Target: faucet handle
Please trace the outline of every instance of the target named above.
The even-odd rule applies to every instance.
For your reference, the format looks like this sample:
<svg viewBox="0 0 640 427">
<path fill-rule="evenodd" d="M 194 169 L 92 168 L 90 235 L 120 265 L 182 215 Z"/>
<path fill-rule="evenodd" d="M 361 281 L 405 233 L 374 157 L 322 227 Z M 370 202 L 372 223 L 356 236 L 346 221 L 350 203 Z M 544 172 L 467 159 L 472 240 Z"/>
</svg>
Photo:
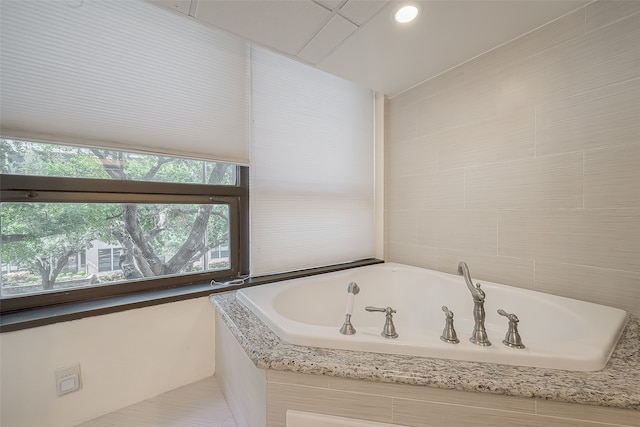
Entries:
<svg viewBox="0 0 640 427">
<path fill-rule="evenodd" d="M 369 312 L 384 312 L 386 315 L 386 319 L 385 324 L 381 333 L 384 338 L 394 339 L 398 337 L 395 327 L 393 323 L 393 314 L 398 312 L 390 307 L 383 308 L 379 307 L 368 306 L 364 309 Z"/>
<path fill-rule="evenodd" d="M 387 315 L 396 313 L 398 312 L 390 307 L 383 308 L 379 307 L 368 306 L 364 308 L 366 309 L 365 310 L 369 312 L 383 312 L 387 314 Z"/>
<path fill-rule="evenodd" d="M 508 318 L 510 322 L 513 322 L 518 323 L 519 321 L 518 317 L 514 314 L 510 314 L 506 312 L 506 311 L 502 309 L 498 309 L 497 312 L 498 314 Z"/>
<path fill-rule="evenodd" d="M 497 312 L 501 315 L 508 318 L 509 322 L 508 330 L 503 341 L 502 341 L 506 346 L 521 349 L 526 347 L 522 342 L 521 337 L 518 331 L 518 326 L 519 321 L 518 317 L 514 314 L 510 314 L 502 309 L 498 309 Z"/>
<path fill-rule="evenodd" d="M 442 306 L 442 310 L 445 314 L 445 317 L 448 318 L 453 318 L 454 314 L 453 312 L 449 310 L 447 306 Z"/>
<path fill-rule="evenodd" d="M 453 321 L 454 313 L 451 311 L 446 306 L 442 306 L 442 309 L 445 314 L 445 326 L 442 334 L 440 337 L 441 340 L 448 343 L 455 344 L 460 342 L 458 338 L 455 330 L 453 325 Z"/>
</svg>

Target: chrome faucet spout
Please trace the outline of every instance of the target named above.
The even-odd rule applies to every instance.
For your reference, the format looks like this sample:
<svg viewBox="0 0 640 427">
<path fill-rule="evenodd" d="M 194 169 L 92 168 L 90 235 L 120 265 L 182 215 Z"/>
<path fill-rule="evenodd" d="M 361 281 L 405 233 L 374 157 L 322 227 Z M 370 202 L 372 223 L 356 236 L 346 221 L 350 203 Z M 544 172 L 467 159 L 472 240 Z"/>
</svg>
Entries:
<svg viewBox="0 0 640 427">
<path fill-rule="evenodd" d="M 467 286 L 472 295 L 473 301 L 483 302 L 485 298 L 485 294 L 480 287 L 479 283 L 474 287 L 467 264 L 464 262 L 459 262 L 457 271 L 460 276 L 461 274 L 464 278 Z"/>
<path fill-rule="evenodd" d="M 485 294 L 478 282 L 474 288 L 467 263 L 463 262 L 459 262 L 458 267 L 458 274 L 463 276 L 467 286 L 472 295 L 474 303 L 473 315 L 474 319 L 474 327 L 470 341 L 476 345 L 485 346 L 491 346 L 485 327 L 485 310 L 484 308 Z"/>
</svg>

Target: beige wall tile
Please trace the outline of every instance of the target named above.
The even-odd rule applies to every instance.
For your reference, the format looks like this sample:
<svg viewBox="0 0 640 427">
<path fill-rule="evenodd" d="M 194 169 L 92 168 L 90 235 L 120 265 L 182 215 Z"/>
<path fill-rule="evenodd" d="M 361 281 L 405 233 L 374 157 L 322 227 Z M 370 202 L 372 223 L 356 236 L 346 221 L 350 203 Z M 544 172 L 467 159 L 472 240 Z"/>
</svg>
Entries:
<svg viewBox="0 0 640 427">
<path fill-rule="evenodd" d="M 497 212 L 490 210 L 422 210 L 418 212 L 418 244 L 447 249 L 473 251 L 479 254 L 490 255 L 497 255 Z"/>
<path fill-rule="evenodd" d="M 438 165 L 440 170 L 508 161 L 533 157 L 535 153 L 535 114 L 533 108 L 527 108 L 504 116 L 486 121 L 445 131 L 440 136 L 438 143 Z"/>
<path fill-rule="evenodd" d="M 386 261 L 391 262 L 395 262 L 430 269 L 437 269 L 437 263 L 438 249 L 433 247 L 406 244 L 392 243 L 387 244 L 387 252 L 385 256 Z"/>
<path fill-rule="evenodd" d="M 438 140 L 437 135 L 432 135 L 396 144 L 388 144 L 385 156 L 385 172 L 394 176 L 414 175 L 430 171 L 437 170 L 438 164 Z"/>
<path fill-rule="evenodd" d="M 412 244 L 416 244 L 417 240 L 417 211 L 388 211 L 386 218 L 386 224 L 388 232 L 388 242 L 393 243 Z"/>
<path fill-rule="evenodd" d="M 543 415 L 571 418 L 573 419 L 598 422 L 620 425 L 640 426 L 640 413 L 636 410 L 631 410 L 584 405 L 572 404 L 542 400 L 538 400 L 537 413 Z"/>
<path fill-rule="evenodd" d="M 463 74 L 464 82 L 469 82 L 479 78 L 482 79 L 497 79 L 498 71 L 502 63 L 503 53 L 504 53 L 502 49 L 498 48 L 489 51 L 462 64 L 458 68 L 463 69 Z"/>
<path fill-rule="evenodd" d="M 564 264 L 542 261 L 535 261 L 535 289 L 539 291 L 620 308 L 640 316 L 640 273 L 569 264 Z"/>
<path fill-rule="evenodd" d="M 500 211 L 498 215 L 498 255 L 540 260 L 640 272 L 640 217 L 640 209 L 600 209 L 596 210 L 522 210 Z M 420 228 L 418 234 L 420 243 Z"/>
<path fill-rule="evenodd" d="M 612 1 L 602 0 L 586 5 L 586 30 L 589 32 L 610 24 L 620 19 L 626 18 L 635 13 L 640 12 L 640 2 L 636 1 L 626 1 L 616 0 Z"/>
<path fill-rule="evenodd" d="M 388 177 L 385 189 L 385 210 L 446 209 L 464 208 L 464 170 L 458 169 L 442 172 L 432 171 L 422 174 L 410 176 Z"/>
<path fill-rule="evenodd" d="M 266 378 L 268 382 L 308 386 L 319 388 L 328 388 L 329 384 L 329 377 L 321 375 L 316 375 L 304 374 L 287 371 L 279 371 L 268 369 L 266 372 Z"/>
<path fill-rule="evenodd" d="M 413 89 L 410 89 L 406 91 L 396 95 L 391 98 L 385 98 L 385 115 L 387 115 L 398 110 L 399 109 L 415 103 L 421 99 Z"/>
<path fill-rule="evenodd" d="M 560 98 L 569 96 L 575 93 L 576 77 L 583 73 L 588 61 L 582 51 L 587 49 L 583 46 L 586 42 L 584 36 L 568 43 L 559 45 L 540 54 L 529 57 L 519 57 L 511 58 L 498 72 L 498 88 L 497 99 L 499 115 L 504 115 L 513 110 L 533 106 L 550 98 Z"/>
<path fill-rule="evenodd" d="M 436 98 L 440 113 L 441 123 L 441 129 L 444 130 L 486 120 L 497 117 L 496 88 L 497 90 L 497 72 L 496 74 L 482 75 L 467 81 L 462 85 L 456 87 L 449 91 L 441 93 Z M 421 131 L 420 119 L 418 119 L 418 133 Z"/>
<path fill-rule="evenodd" d="M 534 289 L 534 261 L 531 259 L 524 259 L 495 256 L 485 256 L 467 251 L 455 251 L 440 249 L 438 255 L 438 270 L 452 274 L 457 274 L 457 266 L 460 261 L 465 261 L 468 265 L 471 271 L 474 280 L 484 280 L 507 285 L 512 286 L 529 289 Z"/>
<path fill-rule="evenodd" d="M 267 375 L 268 381 L 268 392 L 267 427 L 284 427 L 286 410 L 291 409 L 366 420 L 396 423 L 409 426 L 489 426 L 498 425 L 521 426 L 639 426 L 640 420 L 637 416 L 638 411 L 563 403 L 538 399 L 504 396 L 485 393 L 474 393 L 415 386 L 353 380 L 344 378 L 307 375 L 288 372 L 269 371 Z"/>
<path fill-rule="evenodd" d="M 640 271 L 640 205 L 638 153 L 640 142 L 640 6 L 634 2 L 598 1 L 407 91 L 388 102 L 390 117 L 409 107 L 409 114 L 401 118 L 415 123 L 415 136 L 430 135 L 428 149 L 438 139 L 438 153 L 418 162 L 423 147 L 402 144 L 414 141 L 405 135 L 387 143 L 395 144 L 386 173 L 385 200 L 387 211 L 416 211 L 417 244 L 390 243 L 386 234 L 386 259 L 446 271 L 461 257 L 477 265 L 477 278 L 532 288 L 532 263 L 536 262 L 535 288 L 566 296 L 579 296 L 632 311 L 639 304 L 633 286 Z M 535 110 L 535 152 L 530 151 L 530 127 L 525 111 Z M 496 229 L 483 215 L 496 215 Z M 438 170 L 421 168 L 438 160 Z M 416 172 L 411 178 L 398 174 Z M 597 285 L 607 281 L 612 288 Z M 571 268 L 558 267 L 569 263 Z"/>
<path fill-rule="evenodd" d="M 401 107 L 411 102 L 419 101 L 450 90 L 464 83 L 465 70 L 461 67 L 456 67 L 446 72 L 431 78 L 408 90 L 392 98 L 392 104 L 393 108 L 397 107 Z"/>
<path fill-rule="evenodd" d="M 331 377 L 329 380 L 329 388 L 357 393 L 368 394 L 392 397 L 397 397 L 397 393 L 399 393 L 402 388 L 411 386 L 370 381 L 365 381 L 336 377 Z"/>
<path fill-rule="evenodd" d="M 514 60 L 514 62 L 499 69 L 497 79 L 498 83 L 496 99 L 498 111 L 498 116 L 508 115 L 510 111 L 524 109 L 536 104 L 536 101 L 544 95 L 539 89 L 545 85 L 544 78 L 548 72 L 544 66 L 546 62 L 551 62 L 548 54 L 542 56 L 542 60 L 532 59 L 534 58 Z"/>
<path fill-rule="evenodd" d="M 558 45 L 537 55 L 529 57 L 516 57 L 498 70 L 498 109 L 501 114 L 515 109 L 578 95 L 607 86 L 640 77 L 640 47 L 637 41 L 640 37 L 640 13 L 583 36 Z"/>
<path fill-rule="evenodd" d="M 391 107 L 389 112 L 385 116 L 385 140 L 388 144 L 392 144 L 415 139 L 417 135 L 416 106 L 415 104 L 410 104 L 401 108 L 395 108 Z"/>
<path fill-rule="evenodd" d="M 583 207 L 583 160 L 582 153 L 572 153 L 566 155 L 550 156 L 490 165 L 477 166 L 468 168 L 466 172 L 465 185 L 466 191 L 465 195 L 466 207 L 474 209 L 503 208 L 525 209 L 530 208 L 560 208 Z"/>
<path fill-rule="evenodd" d="M 640 77 L 640 33 L 640 14 L 637 13 L 612 24 L 589 33 L 584 38 L 583 43 L 579 43 L 578 50 L 584 59 L 585 68 L 575 75 L 576 90 L 575 94 Z M 569 48 L 573 47 L 569 44 Z"/>
<path fill-rule="evenodd" d="M 419 102 L 417 112 L 417 132 L 419 136 L 432 134 L 440 131 L 465 125 L 471 123 L 490 119 L 497 116 L 496 92 L 497 82 L 497 75 L 483 76 L 438 94 Z"/>
<path fill-rule="evenodd" d="M 436 134 L 442 130 L 442 116 L 443 114 L 438 105 L 443 95 L 437 95 L 432 97 L 422 100 L 417 103 L 416 116 L 417 114 L 417 126 L 416 131 L 419 136 Z"/>
<path fill-rule="evenodd" d="M 589 208 L 620 207 L 640 207 L 640 138 L 638 138 L 638 144 L 634 146 L 597 150 L 585 153 L 584 164 L 584 207 Z"/>
<path fill-rule="evenodd" d="M 430 172 L 416 176 L 415 179 L 419 189 L 417 193 L 416 207 L 419 209 L 460 209 L 464 208 L 465 187 L 465 171 L 461 169 L 438 172 Z"/>
<path fill-rule="evenodd" d="M 416 176 L 387 176 L 385 186 L 385 210 L 418 210 L 418 202 L 420 195 L 424 190 L 421 182 L 417 181 Z"/>
<path fill-rule="evenodd" d="M 534 413 L 535 409 L 535 399 L 498 395 L 487 393 L 477 393 L 433 388 L 429 387 L 394 384 L 353 380 L 331 377 L 329 381 L 329 388 L 367 394 L 389 396 L 429 402 L 436 402 L 478 407 Z"/>
<path fill-rule="evenodd" d="M 507 411 L 503 411 L 456 405 L 451 405 L 404 399 L 394 399 L 393 406 L 393 422 L 413 426 L 486 426 L 525 426 L 529 427 L 537 425 L 535 415 Z"/>
<path fill-rule="evenodd" d="M 537 109 L 536 124 L 536 155 L 546 155 L 573 151 L 595 149 L 614 146 L 636 144 L 640 138 L 640 79 L 635 79 L 627 82 L 576 96 L 543 104 Z"/>
<path fill-rule="evenodd" d="M 267 427 L 285 427 L 286 409 L 383 422 L 390 422 L 410 426 L 491 426 L 495 425 L 526 426 L 600 426 L 606 425 L 638 426 L 637 411 L 571 404 L 535 399 L 456 391 L 406 385 L 362 381 L 333 377 L 326 377 L 274 371 L 268 373 L 268 392 Z M 322 387 L 313 387 L 315 383 Z"/>
<path fill-rule="evenodd" d="M 278 383 L 267 383 L 267 427 L 285 427 L 286 410 L 291 409 L 373 421 L 392 422 L 392 398 L 387 397 L 368 395 L 365 399 L 361 394 L 303 386 L 290 385 Z"/>
<path fill-rule="evenodd" d="M 467 406 L 433 403 L 404 399 L 394 399 L 394 422 L 418 427 L 423 426 L 489 426 L 493 427 L 498 425 L 511 426 L 544 427 L 593 427 L 609 425 L 627 425 L 625 424 L 608 424 L 613 420 L 603 423 L 587 419 L 583 416 L 578 419 L 563 417 L 544 416 L 518 412 L 483 409 Z M 575 413 L 579 413 L 579 409 L 574 409 Z"/>
<path fill-rule="evenodd" d="M 524 35 L 496 50 L 500 51 L 500 62 L 504 63 L 516 58 L 520 58 L 532 56 L 544 51 L 557 45 L 585 34 L 585 8 L 579 8 L 579 9 L 555 20 L 541 28 Z"/>
<path fill-rule="evenodd" d="M 595 427 L 616 426 L 620 426 L 620 424 L 615 424 L 594 422 L 583 420 L 576 420 L 565 418 L 554 417 L 544 416 L 536 416 L 534 425 L 537 427 Z"/>
</svg>

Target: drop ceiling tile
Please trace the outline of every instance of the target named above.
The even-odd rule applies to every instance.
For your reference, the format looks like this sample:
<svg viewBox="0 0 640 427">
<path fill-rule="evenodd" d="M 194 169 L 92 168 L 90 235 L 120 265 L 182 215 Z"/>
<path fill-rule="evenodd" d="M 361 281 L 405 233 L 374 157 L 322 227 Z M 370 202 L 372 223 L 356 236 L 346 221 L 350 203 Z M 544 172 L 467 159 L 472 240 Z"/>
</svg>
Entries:
<svg viewBox="0 0 640 427">
<path fill-rule="evenodd" d="M 198 1 L 194 17 L 199 20 L 227 30 L 250 40 L 286 53 L 295 55 L 329 17 L 331 12 L 319 5 L 309 0 L 299 1 Z"/>
<path fill-rule="evenodd" d="M 358 25 L 361 25 L 366 22 L 389 2 L 386 0 L 350 0 L 344 5 L 343 5 L 339 12 L 340 14 Z"/>
<path fill-rule="evenodd" d="M 303 49 L 298 56 L 303 59 L 313 64 L 318 63 L 328 55 L 343 41 L 359 27 L 340 16 L 336 14 L 327 24 Z"/>
<path fill-rule="evenodd" d="M 313 0 L 317 3 L 322 5 L 331 10 L 333 10 L 339 6 L 345 1 L 343 0 Z"/>
</svg>

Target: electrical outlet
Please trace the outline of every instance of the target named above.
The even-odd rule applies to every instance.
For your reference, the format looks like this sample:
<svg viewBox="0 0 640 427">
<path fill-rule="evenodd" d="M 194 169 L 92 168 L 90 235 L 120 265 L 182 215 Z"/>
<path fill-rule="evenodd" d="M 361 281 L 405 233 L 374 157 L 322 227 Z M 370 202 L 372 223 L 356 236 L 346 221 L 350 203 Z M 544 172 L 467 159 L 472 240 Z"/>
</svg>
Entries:
<svg viewBox="0 0 640 427">
<path fill-rule="evenodd" d="M 55 379 L 57 396 L 62 396 L 79 390 L 82 388 L 82 384 L 80 364 L 76 364 L 71 366 L 59 369 L 55 371 Z"/>
</svg>

